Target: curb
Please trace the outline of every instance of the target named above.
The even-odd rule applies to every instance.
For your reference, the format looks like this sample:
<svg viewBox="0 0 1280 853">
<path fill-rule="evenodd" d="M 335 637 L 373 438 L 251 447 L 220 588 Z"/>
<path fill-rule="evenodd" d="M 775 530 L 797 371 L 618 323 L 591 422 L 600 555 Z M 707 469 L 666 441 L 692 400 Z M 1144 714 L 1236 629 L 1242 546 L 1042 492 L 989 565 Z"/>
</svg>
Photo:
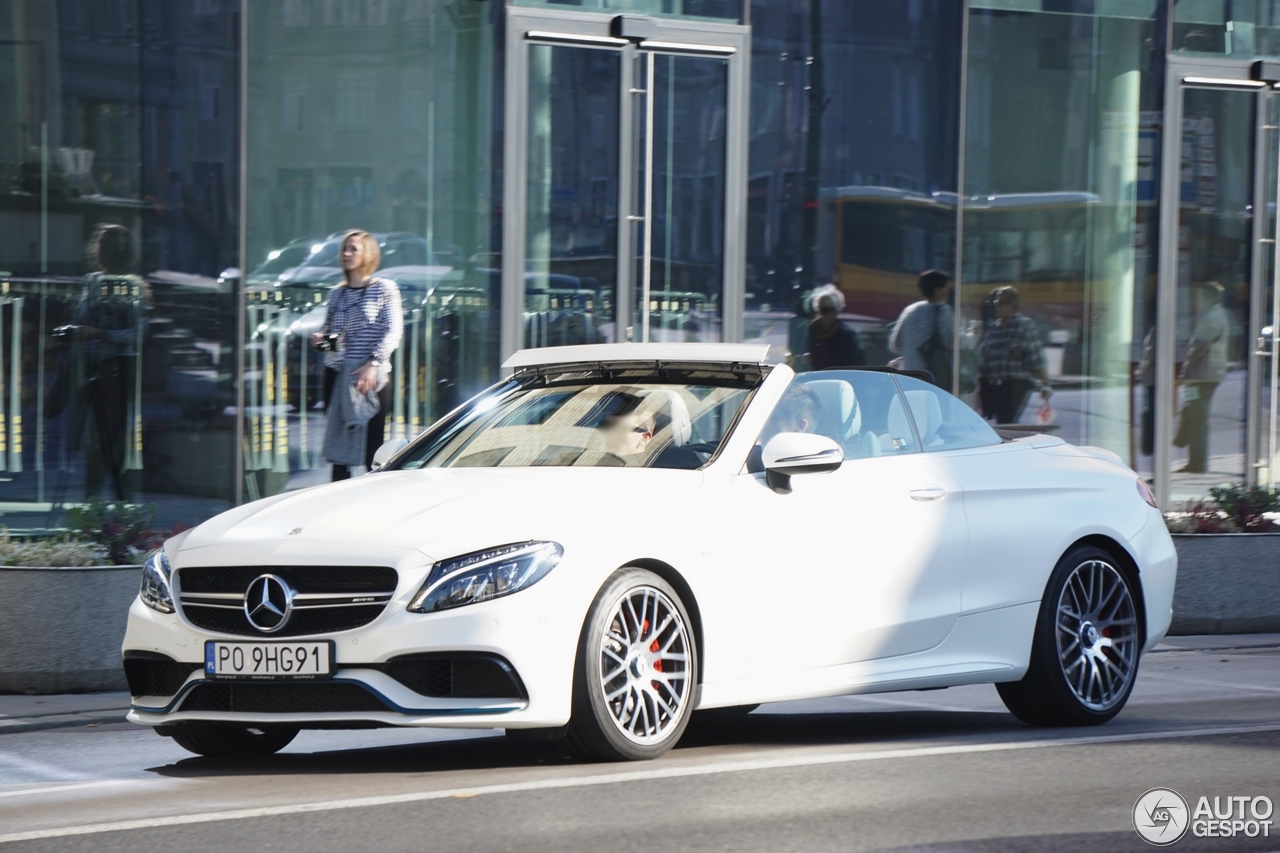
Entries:
<svg viewBox="0 0 1280 853">
<path fill-rule="evenodd" d="M 77 727 L 124 722 L 128 708 L 64 713 L 25 717 L 0 718 L 0 735 L 37 731 L 49 729 Z"/>
</svg>

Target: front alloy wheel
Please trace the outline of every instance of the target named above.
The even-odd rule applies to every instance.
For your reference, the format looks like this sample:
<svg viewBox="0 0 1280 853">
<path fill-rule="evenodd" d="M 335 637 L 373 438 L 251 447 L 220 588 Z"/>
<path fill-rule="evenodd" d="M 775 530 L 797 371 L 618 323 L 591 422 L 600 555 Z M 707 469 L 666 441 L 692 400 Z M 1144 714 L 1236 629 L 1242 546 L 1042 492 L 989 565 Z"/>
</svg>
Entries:
<svg viewBox="0 0 1280 853">
<path fill-rule="evenodd" d="M 998 691 L 1010 711 L 1022 721 L 1035 725 L 1087 725 L 1105 722 L 1115 716 L 1127 701 L 1135 682 L 1141 645 L 1138 612 L 1130 577 L 1118 567 L 1115 558 L 1100 548 L 1089 546 L 1074 549 L 1064 556 L 1051 577 L 1037 623 L 1028 673 L 1020 682 L 997 684 Z"/>
<path fill-rule="evenodd" d="M 580 643 L 575 677 L 573 714 L 568 733 L 569 746 L 586 757 L 604 760 L 628 760 L 656 758 L 675 745 L 689 722 L 698 663 L 688 617 L 677 593 L 657 575 L 642 569 L 630 568 L 619 571 L 605 584 L 589 612 Z"/>
</svg>

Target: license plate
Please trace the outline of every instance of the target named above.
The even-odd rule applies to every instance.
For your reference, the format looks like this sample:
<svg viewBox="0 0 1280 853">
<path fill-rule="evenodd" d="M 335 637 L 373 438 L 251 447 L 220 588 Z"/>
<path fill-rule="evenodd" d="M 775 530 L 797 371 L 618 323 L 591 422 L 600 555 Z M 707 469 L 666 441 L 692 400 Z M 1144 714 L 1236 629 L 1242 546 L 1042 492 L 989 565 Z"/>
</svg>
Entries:
<svg viewBox="0 0 1280 853">
<path fill-rule="evenodd" d="M 217 679 L 266 680 L 312 680 L 329 678 L 332 674 L 333 642 L 328 640 L 319 642 L 285 643 L 248 643 L 205 641 L 205 677 Z"/>
</svg>

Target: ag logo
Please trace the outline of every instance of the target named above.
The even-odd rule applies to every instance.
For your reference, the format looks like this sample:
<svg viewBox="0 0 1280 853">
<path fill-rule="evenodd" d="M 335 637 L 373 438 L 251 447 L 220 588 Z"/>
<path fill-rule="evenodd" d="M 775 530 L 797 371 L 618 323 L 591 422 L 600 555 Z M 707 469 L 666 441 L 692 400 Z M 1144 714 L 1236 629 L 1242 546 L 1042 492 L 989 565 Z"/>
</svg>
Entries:
<svg viewBox="0 0 1280 853">
<path fill-rule="evenodd" d="M 1133 812 L 1133 826 L 1144 841 L 1156 846 L 1168 846 L 1180 840 L 1188 830 L 1190 814 L 1186 801 L 1174 790 L 1166 788 L 1154 788 L 1143 794 L 1135 804 Z"/>
</svg>

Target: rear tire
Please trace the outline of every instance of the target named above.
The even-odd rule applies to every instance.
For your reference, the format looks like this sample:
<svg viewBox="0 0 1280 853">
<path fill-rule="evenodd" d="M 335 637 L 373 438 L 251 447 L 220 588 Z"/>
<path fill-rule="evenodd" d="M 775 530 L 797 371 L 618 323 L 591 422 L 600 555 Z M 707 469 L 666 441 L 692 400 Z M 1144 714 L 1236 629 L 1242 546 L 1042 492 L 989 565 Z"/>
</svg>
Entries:
<svg viewBox="0 0 1280 853">
<path fill-rule="evenodd" d="M 1109 721 L 1124 707 L 1135 683 L 1141 647 L 1137 601 L 1133 581 L 1110 553 L 1092 545 L 1072 549 L 1059 561 L 1047 586 L 1037 621 L 1028 671 L 1021 681 L 995 685 L 1007 709 L 1022 721 L 1034 726 L 1072 726 L 1097 725 Z"/>
<path fill-rule="evenodd" d="M 608 761 L 656 759 L 678 743 L 690 719 L 698 672 L 697 652 L 687 612 L 677 592 L 655 573 L 630 566 L 619 570 L 606 581 L 589 609 L 580 639 L 575 667 L 572 715 L 564 743 L 575 753 L 586 759 Z"/>
<path fill-rule="evenodd" d="M 171 736 L 176 743 L 189 751 L 206 757 L 244 759 L 265 757 L 274 754 L 289 744 L 299 733 L 299 728 L 283 727 L 254 728 L 216 725 L 202 725 L 185 723 L 174 726 Z"/>
</svg>

